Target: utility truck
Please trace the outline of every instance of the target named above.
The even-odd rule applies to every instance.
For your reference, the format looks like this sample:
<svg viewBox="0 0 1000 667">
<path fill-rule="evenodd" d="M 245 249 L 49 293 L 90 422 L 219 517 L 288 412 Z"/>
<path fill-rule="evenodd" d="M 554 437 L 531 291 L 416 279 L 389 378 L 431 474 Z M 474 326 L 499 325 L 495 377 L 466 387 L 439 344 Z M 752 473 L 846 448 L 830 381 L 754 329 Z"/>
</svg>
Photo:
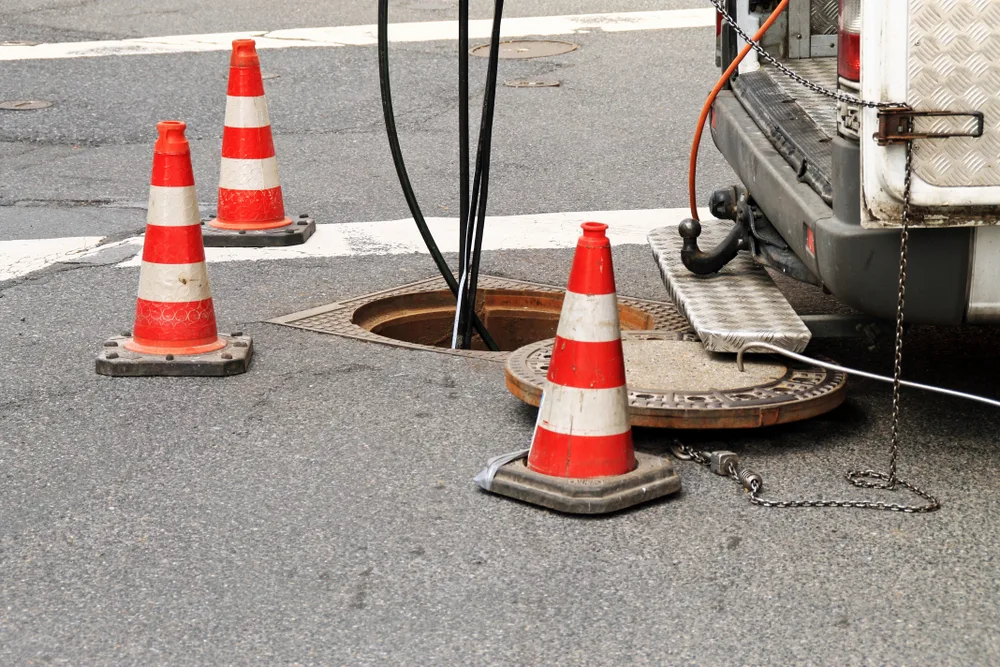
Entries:
<svg viewBox="0 0 1000 667">
<path fill-rule="evenodd" d="M 709 204 L 715 218 L 734 222 L 710 239 L 705 232 L 720 221 L 687 222 L 681 227 L 683 266 L 697 274 L 725 273 L 727 264 L 738 255 L 822 288 L 863 314 L 893 320 L 899 299 L 901 251 L 906 253 L 906 322 L 949 325 L 1000 322 L 1000 150 L 1000 0 L 791 0 L 758 42 L 765 54 L 753 49 L 726 80 L 710 108 L 708 123 L 715 144 L 742 182 L 714 193 Z M 716 59 L 721 70 L 727 70 L 747 42 L 739 33 L 752 37 L 777 9 L 779 0 L 719 0 Z M 668 286 L 682 278 L 667 256 L 669 241 L 650 238 Z M 686 310 L 705 295 L 688 290 Z M 908 239 L 901 245 L 904 220 Z"/>
</svg>

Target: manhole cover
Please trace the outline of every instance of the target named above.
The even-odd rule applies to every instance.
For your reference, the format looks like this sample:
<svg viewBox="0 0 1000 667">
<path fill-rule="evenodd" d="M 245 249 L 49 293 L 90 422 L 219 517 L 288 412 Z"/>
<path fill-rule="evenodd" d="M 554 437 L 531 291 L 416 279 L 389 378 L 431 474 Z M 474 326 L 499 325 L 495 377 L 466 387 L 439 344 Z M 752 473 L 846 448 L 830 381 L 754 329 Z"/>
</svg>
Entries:
<svg viewBox="0 0 1000 667">
<path fill-rule="evenodd" d="M 490 352 L 476 337 L 473 350 L 453 350 L 449 349 L 456 301 L 441 278 L 435 278 L 273 319 L 272 323 L 407 348 L 501 361 L 505 360 L 511 351 L 533 342 L 554 337 L 565 291 L 556 287 L 481 275 L 476 310 L 504 352 Z M 677 331 L 689 329 L 687 323 L 671 304 L 619 296 L 619 311 L 623 329 Z"/>
<path fill-rule="evenodd" d="M 5 110 L 34 110 L 46 108 L 52 106 L 52 102 L 40 100 L 16 100 L 12 101 L 6 101 L 0 102 L 0 109 Z"/>
<path fill-rule="evenodd" d="M 579 48 L 579 44 L 556 40 L 510 40 L 500 42 L 499 51 L 499 59 L 527 59 L 553 56 L 572 52 Z M 470 54 L 478 57 L 489 58 L 490 44 L 483 44 L 470 49 Z"/>
<path fill-rule="evenodd" d="M 504 85 L 508 87 L 522 88 L 560 87 L 560 81 L 525 80 L 512 80 L 504 82 Z"/>
<path fill-rule="evenodd" d="M 820 415 L 840 405 L 845 398 L 846 374 L 791 362 L 779 357 L 759 356 L 745 362 L 745 373 L 737 369 L 734 355 L 708 353 L 692 333 L 678 332 L 624 331 L 622 336 L 630 401 L 632 425 L 684 429 L 752 428 L 796 421 Z M 545 340 L 524 347 L 511 354 L 506 365 L 507 388 L 520 399 L 534 406 L 538 405 L 551 357 L 553 340 Z"/>
</svg>

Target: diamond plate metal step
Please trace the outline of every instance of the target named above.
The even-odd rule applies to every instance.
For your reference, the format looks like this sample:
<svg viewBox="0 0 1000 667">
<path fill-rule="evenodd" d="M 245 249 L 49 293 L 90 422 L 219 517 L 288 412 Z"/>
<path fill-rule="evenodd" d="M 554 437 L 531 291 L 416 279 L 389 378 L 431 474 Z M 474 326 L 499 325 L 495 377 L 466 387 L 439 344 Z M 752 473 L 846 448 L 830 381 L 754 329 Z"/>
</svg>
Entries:
<svg viewBox="0 0 1000 667">
<path fill-rule="evenodd" d="M 680 253 L 682 242 L 676 227 L 663 227 L 651 231 L 647 238 L 669 295 L 680 312 L 686 317 L 708 351 L 735 353 L 746 343 L 760 341 L 773 343 L 794 352 L 803 352 L 811 338 L 811 332 L 795 312 L 764 268 L 742 252 L 719 272 L 708 276 L 692 274 L 682 263 Z M 699 241 L 703 249 L 713 248 L 725 238 L 734 223 L 714 220 L 705 224 Z"/>
</svg>

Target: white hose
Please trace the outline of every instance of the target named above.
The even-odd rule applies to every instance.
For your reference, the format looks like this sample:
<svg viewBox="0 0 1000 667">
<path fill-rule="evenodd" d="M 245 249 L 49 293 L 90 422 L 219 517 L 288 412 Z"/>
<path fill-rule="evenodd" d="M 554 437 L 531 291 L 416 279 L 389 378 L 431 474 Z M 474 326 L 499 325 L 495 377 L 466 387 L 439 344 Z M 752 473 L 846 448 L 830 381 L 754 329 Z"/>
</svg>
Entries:
<svg viewBox="0 0 1000 667">
<path fill-rule="evenodd" d="M 740 371 L 744 370 L 743 358 L 744 352 L 752 348 L 762 348 L 794 360 L 831 370 L 891 384 L 894 382 L 893 378 L 841 366 L 812 358 L 793 352 L 772 344 L 761 342 L 752 342 L 743 345 L 737 354 L 737 365 Z M 976 395 L 949 389 L 904 380 L 900 380 L 900 385 L 978 402 L 1000 408 L 1000 401 Z"/>
</svg>

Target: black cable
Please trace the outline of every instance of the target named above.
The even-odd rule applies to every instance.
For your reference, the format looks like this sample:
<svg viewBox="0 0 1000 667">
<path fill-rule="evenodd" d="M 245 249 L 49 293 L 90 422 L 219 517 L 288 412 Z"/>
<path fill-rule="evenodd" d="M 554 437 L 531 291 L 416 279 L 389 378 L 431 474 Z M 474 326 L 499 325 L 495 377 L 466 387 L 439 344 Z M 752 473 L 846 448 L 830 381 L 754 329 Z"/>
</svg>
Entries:
<svg viewBox="0 0 1000 667">
<path fill-rule="evenodd" d="M 484 93 L 483 109 L 473 190 L 473 203 L 470 207 L 470 219 L 475 214 L 479 220 L 475 227 L 475 238 L 473 242 L 472 255 L 468 263 L 468 282 L 466 301 L 467 312 L 474 313 L 475 296 L 478 289 L 478 280 L 488 197 L 489 171 L 491 156 L 493 121 L 494 117 L 499 55 L 500 35 L 503 7 L 503 0 L 495 0 L 495 5 L 492 29 L 486 87 Z M 463 334 L 463 347 L 471 344 L 472 329 L 467 324 Z"/>
<path fill-rule="evenodd" d="M 469 176 L 470 143 L 469 130 L 469 0 L 459 0 L 458 16 L 459 30 L 458 55 L 459 59 L 459 122 L 460 158 L 459 265 L 459 277 L 465 276 L 467 271 L 468 256 L 466 222 L 469 216 Z M 466 314 L 460 303 L 456 303 L 457 331 L 464 331 L 467 326 Z"/>
<path fill-rule="evenodd" d="M 441 254 L 421 212 L 409 179 L 403 158 L 396 127 L 392 103 L 389 73 L 388 34 L 388 0 L 379 0 L 378 9 L 378 60 L 383 111 L 392 158 L 405 199 L 423 240 L 433 260 L 452 293 L 457 297 L 458 291 L 458 284 L 445 260 Z M 471 323 L 491 351 L 500 351 L 498 346 L 478 316 L 474 311 L 471 315 Z"/>
</svg>

